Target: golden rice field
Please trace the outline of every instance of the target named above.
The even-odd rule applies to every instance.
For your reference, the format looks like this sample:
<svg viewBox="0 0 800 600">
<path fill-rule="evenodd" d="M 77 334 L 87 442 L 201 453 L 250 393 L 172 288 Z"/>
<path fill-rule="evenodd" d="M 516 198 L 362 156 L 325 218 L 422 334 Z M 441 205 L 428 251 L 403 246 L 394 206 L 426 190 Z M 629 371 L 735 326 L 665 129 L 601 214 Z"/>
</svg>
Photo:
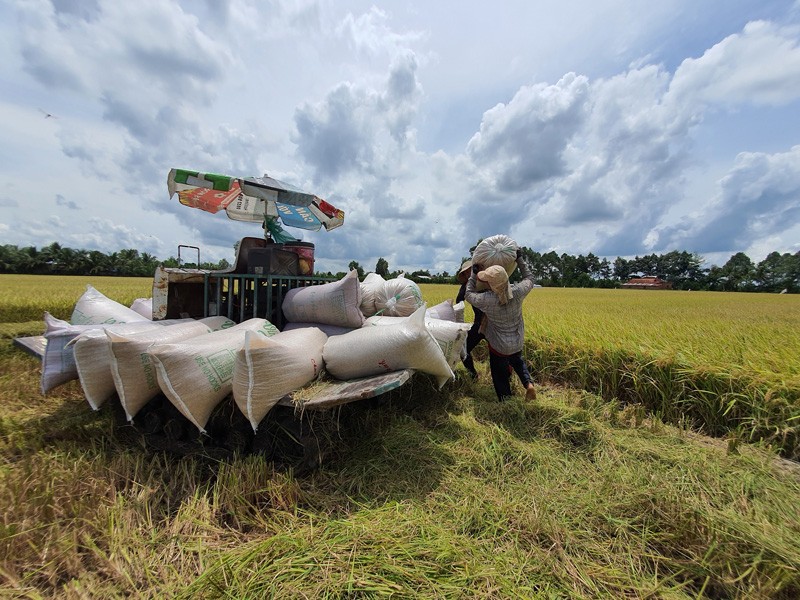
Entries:
<svg viewBox="0 0 800 600">
<path fill-rule="evenodd" d="M 682 422 L 707 433 L 720 436 L 739 430 L 738 436 L 747 441 L 766 440 L 787 456 L 800 457 L 800 298 L 794 295 L 699 292 L 553 288 L 534 288 L 526 301 L 526 355 L 539 380 L 562 383 L 594 391 L 609 399 L 640 403 L 670 422 Z M 116 301 L 129 305 L 135 298 L 151 296 L 150 278 L 76 277 L 1 275 L 0 280 L 0 324 L 25 323 L 24 329 L 35 329 L 45 310 L 59 318 L 69 319 L 73 305 L 89 284 Z M 429 305 L 456 297 L 457 285 L 423 284 L 420 289 Z M 472 319 L 471 309 L 467 308 L 467 321 Z"/>
<path fill-rule="evenodd" d="M 77 380 L 41 396 L 38 360 L 12 347 L 10 337 L 41 333 L 44 310 L 66 320 L 87 283 L 123 305 L 150 294 L 150 279 L 0 276 L 0 563 L 0 598 L 520 598 L 787 599 L 800 597 L 800 464 L 776 458 L 775 450 L 798 459 L 797 321 L 800 298 L 783 296 L 536 289 L 526 303 L 527 356 L 536 379 L 538 398 L 515 397 L 498 403 L 489 381 L 485 344 L 477 350 L 478 381 L 459 367 L 454 381 L 439 389 L 422 376 L 374 401 L 354 402 L 329 413 L 317 434 L 331 436 L 331 453 L 315 472 L 287 471 L 257 452 L 229 456 L 179 455 L 149 447 L 135 435 L 119 435 L 110 400 L 99 412 L 90 410 Z M 430 305 L 455 296 L 457 285 L 422 285 L 423 295 Z M 727 442 L 698 435 L 692 429 L 728 436 Z"/>
</svg>

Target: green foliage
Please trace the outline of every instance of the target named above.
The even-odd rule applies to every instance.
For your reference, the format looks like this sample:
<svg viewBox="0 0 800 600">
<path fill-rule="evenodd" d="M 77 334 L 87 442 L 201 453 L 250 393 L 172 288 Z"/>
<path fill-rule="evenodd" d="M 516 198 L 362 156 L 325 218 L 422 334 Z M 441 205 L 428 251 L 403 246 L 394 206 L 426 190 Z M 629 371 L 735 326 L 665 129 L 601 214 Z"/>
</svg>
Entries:
<svg viewBox="0 0 800 600">
<path fill-rule="evenodd" d="M 171 257 L 165 261 L 161 261 L 147 252 L 141 253 L 136 249 L 125 249 L 108 254 L 98 251 L 76 250 L 65 248 L 55 242 L 39 250 L 34 247 L 19 248 L 13 245 L 0 245 L 0 273 L 13 274 L 92 275 L 101 276 L 151 277 L 159 264 L 174 267 L 179 266 L 177 258 Z M 218 263 L 204 262 L 198 267 L 211 270 L 226 268 L 230 264 L 224 259 Z M 197 264 L 184 262 L 182 266 L 198 268 Z"/>
<path fill-rule="evenodd" d="M 389 278 L 389 267 L 388 262 L 381 256 L 376 263 L 375 272 L 376 274 L 381 276 L 384 278 Z"/>
</svg>

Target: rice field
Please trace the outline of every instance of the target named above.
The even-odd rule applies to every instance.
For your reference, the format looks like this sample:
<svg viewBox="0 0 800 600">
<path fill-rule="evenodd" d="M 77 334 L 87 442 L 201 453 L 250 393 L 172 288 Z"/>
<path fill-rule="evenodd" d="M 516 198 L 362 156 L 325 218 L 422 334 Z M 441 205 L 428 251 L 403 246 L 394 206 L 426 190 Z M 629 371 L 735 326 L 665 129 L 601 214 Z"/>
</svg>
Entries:
<svg viewBox="0 0 800 600">
<path fill-rule="evenodd" d="M 66 320 L 87 283 L 124 305 L 150 294 L 150 279 L 0 276 L 0 598 L 379 598 L 797 598 L 800 594 L 800 466 L 775 456 L 790 447 L 765 433 L 791 430 L 797 410 L 797 355 L 786 361 L 774 340 L 797 344 L 782 328 L 797 328 L 798 298 L 786 296 L 535 289 L 526 303 L 527 354 L 537 380 L 538 400 L 497 402 L 491 389 L 484 344 L 478 352 L 480 379 L 474 382 L 459 367 L 456 380 L 439 391 L 424 377 L 374 403 L 356 402 L 330 415 L 334 451 L 317 471 L 305 474 L 282 470 L 257 455 L 215 459 L 203 455 L 179 458 L 116 437 L 110 410 L 91 411 L 76 380 L 41 397 L 38 361 L 10 346 L 12 336 L 41 333 L 44 310 Z M 430 305 L 455 296 L 458 286 L 422 285 L 423 295 Z M 721 427 L 722 440 L 700 436 L 713 425 Z M 753 347 L 740 349 L 723 331 Z M 757 416 L 770 426 L 752 428 Z"/>
</svg>

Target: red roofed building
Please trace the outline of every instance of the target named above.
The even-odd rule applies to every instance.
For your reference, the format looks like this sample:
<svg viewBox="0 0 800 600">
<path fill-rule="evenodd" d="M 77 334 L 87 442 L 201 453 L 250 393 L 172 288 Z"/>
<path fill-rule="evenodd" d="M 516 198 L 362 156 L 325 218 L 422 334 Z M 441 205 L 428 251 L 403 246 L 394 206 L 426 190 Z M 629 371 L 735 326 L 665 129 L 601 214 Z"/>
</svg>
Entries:
<svg viewBox="0 0 800 600">
<path fill-rule="evenodd" d="M 622 284 L 621 288 L 632 289 L 672 289 L 672 283 L 663 280 L 658 277 L 649 277 L 632 278 L 626 283 Z"/>
</svg>

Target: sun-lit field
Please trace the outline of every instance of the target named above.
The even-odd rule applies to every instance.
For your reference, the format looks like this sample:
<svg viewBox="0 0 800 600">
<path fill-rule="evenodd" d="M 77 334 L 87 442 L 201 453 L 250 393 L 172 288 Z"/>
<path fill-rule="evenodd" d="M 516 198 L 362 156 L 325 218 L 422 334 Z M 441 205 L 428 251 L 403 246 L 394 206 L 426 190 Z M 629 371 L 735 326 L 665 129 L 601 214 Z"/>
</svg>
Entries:
<svg viewBox="0 0 800 600">
<path fill-rule="evenodd" d="M 128 306 L 137 298 L 152 297 L 152 278 L 127 278 L 83 276 L 0 275 L 0 323 L 20 322 L 41 320 L 45 310 L 58 318 L 68 320 L 77 300 L 86 290 L 86 285 L 91 285 L 102 293 L 118 302 Z"/>
<path fill-rule="evenodd" d="M 800 465 L 775 457 L 778 449 L 788 456 L 797 450 L 796 354 L 783 368 L 771 338 L 797 345 L 781 328 L 797 327 L 797 297 L 536 289 L 526 302 L 527 354 L 537 382 L 538 399 L 498 402 L 491 387 L 484 343 L 477 352 L 480 379 L 473 381 L 461 367 L 441 391 L 423 376 L 375 401 L 358 401 L 325 414 L 314 434 L 329 440 L 329 452 L 318 471 L 295 473 L 259 454 L 181 455 L 151 447 L 133 432 L 116 428 L 110 399 L 99 412 L 91 410 L 75 380 L 43 396 L 39 393 L 40 362 L 10 345 L 12 336 L 41 333 L 43 310 L 66 320 L 87 282 L 123 305 L 150 294 L 150 279 L 2 277 L 0 285 L 0 597 L 28 598 L 368 598 L 388 596 L 406 598 L 795 598 L 800 597 Z M 457 285 L 422 285 L 429 306 L 456 297 Z M 760 349 L 739 351 L 724 333 Z M 711 431 L 728 439 L 700 436 L 696 431 Z"/>
<path fill-rule="evenodd" d="M 755 374 L 800 385 L 800 295 L 630 290 L 549 288 L 535 288 L 526 299 L 526 336 L 535 343 L 552 341 L 595 349 L 607 348 L 634 351 L 659 359 L 692 366 Z M 420 285 L 424 297 L 434 304 L 457 294 L 458 286 Z"/>
</svg>

